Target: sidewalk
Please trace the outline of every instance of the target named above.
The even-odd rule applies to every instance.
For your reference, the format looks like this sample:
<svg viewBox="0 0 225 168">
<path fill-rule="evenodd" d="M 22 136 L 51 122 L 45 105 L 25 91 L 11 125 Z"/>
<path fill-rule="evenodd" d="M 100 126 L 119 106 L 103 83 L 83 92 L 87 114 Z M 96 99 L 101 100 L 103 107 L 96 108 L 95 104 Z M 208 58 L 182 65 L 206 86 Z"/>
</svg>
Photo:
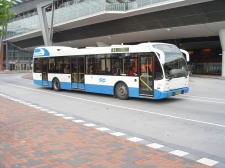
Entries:
<svg viewBox="0 0 225 168">
<path fill-rule="evenodd" d="M 28 103 L 23 104 L 6 98 L 0 95 L 0 168 L 31 168 L 51 168 L 55 167 L 60 168 L 68 168 L 72 167 L 79 168 L 206 168 L 207 166 L 188 159 L 176 156 L 166 152 L 142 145 L 138 143 L 130 141 L 121 137 L 114 136 L 106 132 L 98 130 L 73 121 L 68 118 L 62 117 L 52 114 L 53 112 L 35 107 Z"/>
</svg>

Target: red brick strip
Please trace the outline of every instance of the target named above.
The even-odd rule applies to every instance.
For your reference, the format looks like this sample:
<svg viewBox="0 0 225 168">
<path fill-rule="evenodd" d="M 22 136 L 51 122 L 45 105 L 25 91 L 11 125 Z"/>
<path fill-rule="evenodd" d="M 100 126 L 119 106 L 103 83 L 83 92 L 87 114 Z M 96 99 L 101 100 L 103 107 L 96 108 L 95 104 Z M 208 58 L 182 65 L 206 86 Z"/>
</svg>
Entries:
<svg viewBox="0 0 225 168">
<path fill-rule="evenodd" d="M 116 137 L 104 132 L 99 131 L 95 129 L 84 126 L 62 118 L 16 102 L 11 100 L 6 99 L 0 96 L 0 168 L 9 168 L 14 167 L 25 168 L 29 167 L 36 168 L 49 168 L 53 167 L 66 168 L 74 167 L 79 168 L 168 168 L 204 168 L 209 167 L 190 160 L 175 156 L 166 152 L 159 151 L 134 142 L 129 141 L 120 137 Z"/>
</svg>

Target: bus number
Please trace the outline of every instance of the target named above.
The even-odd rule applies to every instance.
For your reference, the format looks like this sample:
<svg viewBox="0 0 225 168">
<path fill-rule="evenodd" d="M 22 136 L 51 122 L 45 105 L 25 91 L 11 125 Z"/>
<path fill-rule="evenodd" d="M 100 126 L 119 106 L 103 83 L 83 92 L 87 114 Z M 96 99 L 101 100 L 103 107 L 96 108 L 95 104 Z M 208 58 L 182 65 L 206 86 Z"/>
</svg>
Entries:
<svg viewBox="0 0 225 168">
<path fill-rule="evenodd" d="M 113 48 L 112 47 L 111 52 L 129 52 L 129 48 Z"/>
</svg>

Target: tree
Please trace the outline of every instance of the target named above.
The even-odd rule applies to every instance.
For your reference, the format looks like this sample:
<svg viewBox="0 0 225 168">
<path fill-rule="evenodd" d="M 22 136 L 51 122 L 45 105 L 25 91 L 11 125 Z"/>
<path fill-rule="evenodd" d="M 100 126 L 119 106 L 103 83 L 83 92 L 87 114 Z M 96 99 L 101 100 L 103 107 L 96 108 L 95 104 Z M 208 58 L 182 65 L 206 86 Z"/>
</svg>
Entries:
<svg viewBox="0 0 225 168">
<path fill-rule="evenodd" d="M 14 2 L 11 0 L 0 0 L 0 37 L 4 32 L 3 28 L 6 26 L 7 26 L 7 20 L 11 19 L 10 18 L 14 17 L 14 12 L 10 11 L 9 9 L 13 4 Z"/>
</svg>

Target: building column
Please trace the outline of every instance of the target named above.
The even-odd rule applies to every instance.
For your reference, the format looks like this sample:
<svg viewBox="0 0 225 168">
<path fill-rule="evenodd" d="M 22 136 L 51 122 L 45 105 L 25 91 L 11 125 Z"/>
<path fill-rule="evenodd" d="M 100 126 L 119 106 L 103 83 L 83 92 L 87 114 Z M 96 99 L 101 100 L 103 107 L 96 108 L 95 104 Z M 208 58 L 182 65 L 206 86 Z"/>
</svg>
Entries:
<svg viewBox="0 0 225 168">
<path fill-rule="evenodd" d="M 4 45 L 2 41 L 0 41 L 0 72 L 3 68 L 3 59 L 4 49 Z"/>
<path fill-rule="evenodd" d="M 37 4 L 37 10 L 39 19 L 42 32 L 43 38 L 45 45 L 46 46 L 52 46 L 52 42 L 50 38 L 50 28 L 49 28 L 47 19 L 46 14 L 45 7 L 52 3 L 52 1 L 47 1 L 45 2 L 44 2 Z"/>
<path fill-rule="evenodd" d="M 219 32 L 219 35 L 222 48 L 222 77 L 225 77 L 225 29 L 221 29 Z"/>
</svg>

